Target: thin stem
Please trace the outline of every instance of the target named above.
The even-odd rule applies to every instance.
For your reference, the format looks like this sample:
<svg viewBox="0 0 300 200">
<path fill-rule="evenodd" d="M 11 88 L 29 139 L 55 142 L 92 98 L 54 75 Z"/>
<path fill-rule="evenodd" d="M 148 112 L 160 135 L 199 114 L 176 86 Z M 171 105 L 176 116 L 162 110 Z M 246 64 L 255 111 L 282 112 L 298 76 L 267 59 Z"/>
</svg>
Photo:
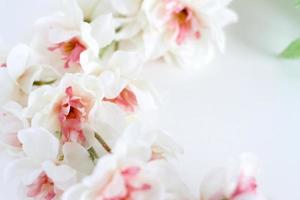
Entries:
<svg viewBox="0 0 300 200">
<path fill-rule="evenodd" d="M 97 140 L 108 153 L 111 153 L 111 148 L 109 146 L 101 136 L 100 134 L 96 133 L 95 132 L 95 137 Z"/>
<path fill-rule="evenodd" d="M 34 81 L 33 85 L 36 86 L 48 85 L 53 84 L 56 80 L 55 78 L 54 80 L 46 81 L 40 81 L 42 80 L 38 81 Z"/>
<path fill-rule="evenodd" d="M 87 150 L 89 154 L 92 161 L 94 161 L 99 158 L 99 157 L 94 148 L 92 147 L 91 147 Z"/>
</svg>

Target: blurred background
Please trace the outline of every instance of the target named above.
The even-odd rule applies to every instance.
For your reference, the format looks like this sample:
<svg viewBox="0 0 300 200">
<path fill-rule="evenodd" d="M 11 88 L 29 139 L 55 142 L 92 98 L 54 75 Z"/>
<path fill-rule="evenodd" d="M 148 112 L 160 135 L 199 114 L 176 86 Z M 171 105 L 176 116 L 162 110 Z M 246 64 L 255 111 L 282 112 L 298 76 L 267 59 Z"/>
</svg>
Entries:
<svg viewBox="0 0 300 200">
<path fill-rule="evenodd" d="M 258 156 L 262 170 L 260 176 L 261 187 L 270 199 L 300 199 L 299 181 L 300 175 L 300 61 L 289 61 L 280 59 L 276 56 L 293 40 L 300 36 L 300 8 L 296 9 L 294 0 L 235 0 L 230 6 L 239 14 L 239 22 L 227 28 L 227 49 L 225 54 L 218 54 L 213 62 L 197 72 L 186 72 L 159 64 L 150 64 L 143 74 L 146 79 L 152 81 L 162 95 L 162 104 L 158 113 L 151 113 L 146 118 L 146 126 L 162 128 L 168 131 L 185 149 L 185 154 L 179 158 L 180 163 L 179 167 L 181 175 L 194 194 L 198 194 L 201 181 L 203 177 L 211 168 L 220 166 L 229 159 L 236 157 L 244 152 L 253 152 Z M 0 0 L 0 37 L 5 45 L 9 48 L 17 43 L 29 41 L 32 31 L 32 25 L 37 18 L 49 14 L 56 9 L 58 0 Z M 0 191 L 0 199 L 11 199 L 3 182 Z M 5 158 L 1 162 L 3 168 Z"/>
</svg>

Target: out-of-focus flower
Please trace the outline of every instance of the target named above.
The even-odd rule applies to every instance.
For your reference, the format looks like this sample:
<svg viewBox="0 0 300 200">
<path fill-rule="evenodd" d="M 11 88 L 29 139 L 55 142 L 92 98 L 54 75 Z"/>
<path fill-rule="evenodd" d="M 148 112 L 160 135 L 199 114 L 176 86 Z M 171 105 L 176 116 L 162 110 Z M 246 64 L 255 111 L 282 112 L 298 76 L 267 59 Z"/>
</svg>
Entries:
<svg viewBox="0 0 300 200">
<path fill-rule="evenodd" d="M 151 131 L 143 131 L 140 123 L 133 123 L 128 126 L 116 144 L 114 148 L 113 153 L 118 155 L 122 155 L 125 157 L 135 157 L 146 162 L 154 160 L 174 158 L 175 157 L 183 152 L 182 148 L 176 143 L 173 140 L 168 134 L 164 132 L 159 130 Z"/>
<path fill-rule="evenodd" d="M 210 61 L 216 48 L 223 50 L 225 41 L 225 37 L 223 31 L 223 27 L 236 20 L 236 15 L 226 7 L 230 1 L 228 0 L 206 0 L 202 1 L 194 0 L 150 0 L 143 3 L 143 9 L 147 18 L 148 24 L 145 28 L 145 32 L 144 36 L 146 53 L 150 59 L 155 59 L 160 57 L 164 57 L 166 61 L 180 66 L 184 68 L 199 68 L 202 63 L 206 63 Z"/>
<path fill-rule="evenodd" d="M 151 160 L 151 145 L 148 145 L 146 139 L 142 145 L 142 139 L 140 143 L 132 143 L 133 146 L 124 147 L 125 142 L 118 143 L 116 148 L 112 154 L 101 158 L 96 166 L 92 175 L 84 179 L 80 184 L 76 185 L 66 192 L 63 197 L 64 200 L 74 200 L 79 199 L 84 200 L 103 199 L 116 199 L 120 200 L 124 199 L 133 200 L 137 199 L 176 200 L 189 200 L 191 199 L 188 192 L 176 175 L 175 171 L 163 159 Z"/>
<path fill-rule="evenodd" d="M 258 185 L 257 179 L 257 175 L 258 169 L 256 162 L 256 158 L 252 155 L 248 154 L 244 154 L 241 158 L 240 162 L 237 166 L 232 164 L 226 168 L 217 169 L 213 171 L 205 178 L 201 187 L 201 200 L 221 200 L 225 199 L 232 200 L 264 200 L 266 199 L 262 194 Z"/>
<path fill-rule="evenodd" d="M 7 102 L 0 110 L 0 143 L 10 150 L 14 150 L 18 151 L 20 150 L 22 146 L 17 136 L 18 132 L 23 129 L 29 127 L 29 123 L 28 122 L 25 118 L 22 106 L 14 102 Z"/>
<path fill-rule="evenodd" d="M 0 101 L 2 104 L 8 101 L 13 100 L 18 102 L 24 104 L 27 96 L 31 91 L 34 85 L 34 81 L 39 79 L 41 75 L 42 71 L 42 67 L 38 63 L 38 57 L 33 49 L 23 44 L 19 44 L 12 49 L 9 53 L 7 57 L 5 62 L 0 69 L 0 80 L 2 87 L 3 85 L 3 90 L 1 90 L 1 96 Z"/>
<path fill-rule="evenodd" d="M 41 199 L 52 200 L 56 199 L 68 188 L 76 183 L 77 179 L 76 171 L 68 166 L 59 162 L 59 141 L 50 133 L 43 129 L 37 128 L 30 129 L 25 129 L 18 132 L 18 138 L 23 147 L 24 157 L 16 160 L 9 164 L 5 172 L 6 179 L 9 183 L 16 184 L 19 199 Z"/>
</svg>

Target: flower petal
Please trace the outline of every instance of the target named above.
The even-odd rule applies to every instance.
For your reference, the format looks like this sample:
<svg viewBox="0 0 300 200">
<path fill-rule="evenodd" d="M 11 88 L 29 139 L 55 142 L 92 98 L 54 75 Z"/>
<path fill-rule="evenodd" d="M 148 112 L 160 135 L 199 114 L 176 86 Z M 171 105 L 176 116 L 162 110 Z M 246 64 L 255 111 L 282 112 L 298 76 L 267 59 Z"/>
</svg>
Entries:
<svg viewBox="0 0 300 200">
<path fill-rule="evenodd" d="M 57 154 L 58 156 L 59 145 L 59 141 L 55 138 L 53 134 L 50 133 L 44 129 L 40 128 L 28 128 L 30 129 L 26 129 L 19 131 L 18 136 L 18 138 L 22 144 L 23 149 L 26 155 L 33 160 L 37 161 L 35 162 L 40 162 L 48 160 L 52 160 L 52 161 L 56 160 Z"/>
<path fill-rule="evenodd" d="M 91 33 L 92 35 L 96 40 L 97 41 L 100 48 L 106 47 L 108 45 L 115 39 L 115 30 L 114 23 L 113 19 L 112 14 L 107 14 L 99 16 L 96 19 L 92 21 L 91 25 L 92 31 Z"/>
<path fill-rule="evenodd" d="M 92 162 L 86 149 L 77 143 L 72 143 L 65 143 L 63 147 L 64 161 L 73 168 L 77 170 L 79 172 L 85 175 L 89 174 L 91 173 L 94 166 L 93 162 Z"/>
<path fill-rule="evenodd" d="M 62 197 L 63 200 L 86 200 L 82 197 L 85 195 L 85 191 L 87 190 L 87 187 L 82 184 L 77 184 L 79 185 L 76 185 L 72 187 L 66 191 L 64 193 Z"/>
<path fill-rule="evenodd" d="M 3 173 L 5 182 L 15 181 L 20 183 L 24 179 L 24 175 L 27 175 L 31 173 L 31 172 L 39 167 L 36 163 L 32 162 L 32 160 L 28 158 L 21 158 L 23 159 L 19 159 L 15 160 L 8 164 Z"/>
<path fill-rule="evenodd" d="M 131 16 L 137 13 L 138 10 L 141 5 L 142 0 L 112 0 L 110 1 L 113 6 L 113 7 L 118 13 L 122 15 Z"/>
<path fill-rule="evenodd" d="M 54 182 L 55 186 L 62 190 L 66 190 L 77 182 L 76 171 L 70 167 L 66 165 L 55 165 L 54 163 L 50 161 L 47 161 L 42 164 L 42 165 L 45 172 L 50 179 Z"/>
<path fill-rule="evenodd" d="M 116 105 L 112 103 L 108 102 L 103 102 L 100 104 L 98 104 L 92 109 L 90 118 L 92 127 L 94 127 L 95 131 L 102 136 L 105 141 L 110 144 L 114 144 L 119 135 L 121 134 L 124 129 L 126 124 L 125 117 L 125 113 Z"/>
<path fill-rule="evenodd" d="M 7 58 L 7 66 L 8 72 L 12 79 L 16 81 L 18 81 L 16 80 L 22 76 L 22 75 L 26 70 L 29 66 L 28 65 L 28 61 L 30 57 L 30 49 L 27 45 L 21 44 L 13 48 Z"/>
<path fill-rule="evenodd" d="M 110 68 L 118 67 L 120 70 L 121 75 L 128 78 L 133 78 L 137 76 L 140 72 L 142 68 L 142 64 L 143 57 L 140 53 L 134 52 L 128 52 L 119 50 L 114 53 L 111 58 L 108 65 L 112 67 Z"/>
</svg>

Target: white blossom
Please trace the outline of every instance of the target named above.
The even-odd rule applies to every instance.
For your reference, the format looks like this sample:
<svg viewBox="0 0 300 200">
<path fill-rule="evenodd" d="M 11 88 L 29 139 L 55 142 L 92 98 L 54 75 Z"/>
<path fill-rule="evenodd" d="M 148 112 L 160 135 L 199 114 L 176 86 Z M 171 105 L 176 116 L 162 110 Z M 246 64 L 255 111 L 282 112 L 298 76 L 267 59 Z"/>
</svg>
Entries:
<svg viewBox="0 0 300 200">
<path fill-rule="evenodd" d="M 150 59 L 156 59 L 163 56 L 167 62 L 189 69 L 194 68 L 199 68 L 203 64 L 208 63 L 212 58 L 216 48 L 223 52 L 225 40 L 223 29 L 224 26 L 236 20 L 236 15 L 226 7 L 230 1 L 226 0 L 205 0 L 201 1 L 195 0 L 148 0 L 143 2 L 143 9 L 147 18 L 148 24 L 145 28 L 144 39 L 146 54 Z"/>
<path fill-rule="evenodd" d="M 134 129 L 137 127 L 131 127 L 121 138 L 110 155 L 100 158 L 91 176 L 86 177 L 82 182 L 76 185 L 66 192 L 63 197 L 64 200 L 74 200 L 79 199 L 84 200 L 103 199 L 128 199 L 132 200 L 136 199 L 143 200 L 141 199 L 172 200 L 190 200 L 191 198 L 188 191 L 180 180 L 176 175 L 176 171 L 163 159 L 153 158 L 153 144 L 156 144 L 155 139 L 159 139 L 153 134 L 147 135 L 142 135 L 140 131 Z"/>
<path fill-rule="evenodd" d="M 17 136 L 18 132 L 21 130 L 29 127 L 29 123 L 27 119 L 25 117 L 22 106 L 15 102 L 9 102 L 5 104 L 4 104 L 0 110 L 0 141 L 1 145 L 2 145 L 9 150 L 16 151 L 16 152 L 20 151 L 22 146 Z"/>
<path fill-rule="evenodd" d="M 95 140 L 95 133 L 99 134 L 109 142 L 113 142 L 118 135 L 122 131 L 125 126 L 126 121 L 124 112 L 117 106 L 108 102 L 102 101 L 103 97 L 103 88 L 101 82 L 96 77 L 92 76 L 76 74 L 65 74 L 59 85 L 55 86 L 44 86 L 37 89 L 30 94 L 27 107 L 25 111 L 27 116 L 32 119 L 32 127 L 43 127 L 51 132 L 59 135 L 62 143 L 69 142 L 76 142 L 86 147 L 87 148 L 96 143 Z"/>
<path fill-rule="evenodd" d="M 257 160 L 254 155 L 250 154 L 243 154 L 239 162 L 232 162 L 226 167 L 214 170 L 205 178 L 201 187 L 201 200 L 221 200 L 225 199 L 232 200 L 266 200 L 266 199 L 261 192 L 260 186 L 258 185 L 257 176 L 259 169 L 257 165 Z"/>
<path fill-rule="evenodd" d="M 18 132 L 18 138 L 23 147 L 24 157 L 17 159 L 8 165 L 5 174 L 7 182 L 16 188 L 17 195 L 19 199 L 44 199 L 48 200 L 57 199 L 64 191 L 77 182 L 77 175 L 75 170 L 64 164 L 59 162 L 59 141 L 50 133 L 44 129 L 36 128 L 29 129 L 25 129 Z"/>
</svg>

